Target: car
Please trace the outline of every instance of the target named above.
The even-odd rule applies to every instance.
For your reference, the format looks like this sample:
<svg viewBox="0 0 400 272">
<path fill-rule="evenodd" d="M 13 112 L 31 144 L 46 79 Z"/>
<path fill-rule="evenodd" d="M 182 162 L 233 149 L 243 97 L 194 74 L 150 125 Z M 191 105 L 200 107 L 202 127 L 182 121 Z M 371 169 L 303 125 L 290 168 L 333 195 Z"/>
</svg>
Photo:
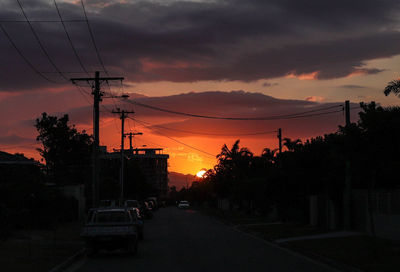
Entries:
<svg viewBox="0 0 400 272">
<path fill-rule="evenodd" d="M 125 249 L 133 255 L 137 253 L 138 247 L 138 230 L 137 223 L 127 208 L 97 208 L 95 209 L 91 209 L 88 221 L 83 228 L 81 236 L 85 241 L 89 256 L 97 254 L 99 250 L 103 249 L 108 250 Z"/>
<path fill-rule="evenodd" d="M 188 201 L 180 201 L 178 205 L 178 208 L 185 209 L 190 207 L 190 205 Z"/>
</svg>

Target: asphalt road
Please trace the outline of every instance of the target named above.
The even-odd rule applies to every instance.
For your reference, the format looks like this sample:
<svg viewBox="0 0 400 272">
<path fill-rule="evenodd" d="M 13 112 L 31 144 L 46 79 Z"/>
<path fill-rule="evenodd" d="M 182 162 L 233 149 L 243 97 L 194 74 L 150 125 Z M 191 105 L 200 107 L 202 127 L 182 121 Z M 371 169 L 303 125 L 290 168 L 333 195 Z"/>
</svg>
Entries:
<svg viewBox="0 0 400 272">
<path fill-rule="evenodd" d="M 231 272 L 240 271 L 308 271 L 335 271 L 335 270 L 294 253 L 276 247 L 259 239 L 238 231 L 215 220 L 191 210 L 180 210 L 174 207 L 170 207 L 156 211 L 154 219 L 145 222 L 145 238 L 139 245 L 139 253 L 133 257 L 121 252 L 107 253 L 101 253 L 98 257 L 85 259 L 70 270 L 78 272 L 132 272 L 173 271 L 198 272 L 227 271 Z"/>
</svg>

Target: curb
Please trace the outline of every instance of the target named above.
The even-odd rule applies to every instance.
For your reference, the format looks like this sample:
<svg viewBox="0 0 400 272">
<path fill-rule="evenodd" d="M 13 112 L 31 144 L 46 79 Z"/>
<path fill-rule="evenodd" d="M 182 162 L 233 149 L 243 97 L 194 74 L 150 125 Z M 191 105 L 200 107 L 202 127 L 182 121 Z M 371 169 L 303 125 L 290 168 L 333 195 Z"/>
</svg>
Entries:
<svg viewBox="0 0 400 272">
<path fill-rule="evenodd" d="M 74 255 L 71 256 L 63 262 L 51 269 L 49 272 L 61 272 L 68 268 L 70 266 L 75 262 L 84 257 L 85 255 L 85 248 L 81 248 L 81 249 L 77 251 Z"/>
</svg>

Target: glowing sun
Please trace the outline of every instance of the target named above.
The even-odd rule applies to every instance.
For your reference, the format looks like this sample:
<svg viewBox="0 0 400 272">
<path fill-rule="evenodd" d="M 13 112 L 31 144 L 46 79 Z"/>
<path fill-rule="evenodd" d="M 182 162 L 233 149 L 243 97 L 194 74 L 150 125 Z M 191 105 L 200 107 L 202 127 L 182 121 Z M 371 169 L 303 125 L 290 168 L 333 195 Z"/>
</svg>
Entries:
<svg viewBox="0 0 400 272">
<path fill-rule="evenodd" d="M 201 170 L 195 175 L 200 178 L 203 177 L 203 176 L 206 172 L 206 170 Z"/>
</svg>

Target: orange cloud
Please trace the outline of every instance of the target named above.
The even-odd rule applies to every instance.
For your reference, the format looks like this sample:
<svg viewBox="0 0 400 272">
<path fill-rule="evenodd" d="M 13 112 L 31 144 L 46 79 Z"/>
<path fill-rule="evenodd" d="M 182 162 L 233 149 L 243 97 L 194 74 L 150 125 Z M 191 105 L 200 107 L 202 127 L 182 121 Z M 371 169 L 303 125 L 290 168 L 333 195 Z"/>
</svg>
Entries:
<svg viewBox="0 0 400 272">
<path fill-rule="evenodd" d="M 318 79 L 319 71 L 315 71 L 311 73 L 296 74 L 295 72 L 292 72 L 285 76 L 287 78 L 296 78 L 300 80 L 314 80 Z"/>
<path fill-rule="evenodd" d="M 309 96 L 311 97 L 306 97 L 305 99 L 306 101 L 317 102 L 321 102 L 325 100 L 325 99 L 324 97 L 316 96 Z"/>
</svg>

